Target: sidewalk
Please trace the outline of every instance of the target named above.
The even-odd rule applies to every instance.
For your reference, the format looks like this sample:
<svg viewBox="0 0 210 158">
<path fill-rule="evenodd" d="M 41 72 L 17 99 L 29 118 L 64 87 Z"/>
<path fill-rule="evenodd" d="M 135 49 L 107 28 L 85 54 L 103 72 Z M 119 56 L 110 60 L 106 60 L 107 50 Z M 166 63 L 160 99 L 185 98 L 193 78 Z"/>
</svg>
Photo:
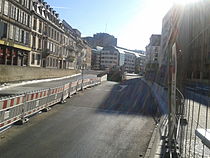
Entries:
<svg viewBox="0 0 210 158">
<path fill-rule="evenodd" d="M 147 151 L 145 155 L 145 158 L 150 158 L 154 157 L 155 158 L 159 158 L 163 156 L 163 142 L 162 137 L 163 135 L 164 137 L 167 126 L 167 116 L 168 110 L 167 95 L 167 91 L 161 86 L 156 83 L 148 81 L 143 78 L 141 79 L 150 87 L 152 94 L 156 101 L 156 102 L 159 106 L 159 111 L 161 115 L 160 121 L 159 122 L 154 130 L 148 147 Z"/>
</svg>

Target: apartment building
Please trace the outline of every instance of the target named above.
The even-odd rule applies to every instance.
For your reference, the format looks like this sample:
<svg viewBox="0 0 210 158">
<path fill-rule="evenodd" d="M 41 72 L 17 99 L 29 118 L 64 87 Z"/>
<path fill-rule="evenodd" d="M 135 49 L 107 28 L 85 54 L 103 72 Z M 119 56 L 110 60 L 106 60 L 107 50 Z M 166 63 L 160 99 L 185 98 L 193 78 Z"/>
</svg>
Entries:
<svg viewBox="0 0 210 158">
<path fill-rule="evenodd" d="M 31 27 L 31 0 L 0 0 L 0 64 L 11 65 L 25 66 L 29 65 L 29 57 L 31 49 L 30 45 Z"/>
<path fill-rule="evenodd" d="M 181 79 L 187 80 L 192 82 L 209 83 L 210 79 L 210 44 L 209 46 L 210 40 L 210 22 L 209 18 L 210 14 L 210 1 L 199 1 L 183 8 L 181 14 L 175 5 L 171 11 L 176 10 L 175 14 L 179 21 L 180 25 L 177 26 L 178 33 L 176 41 L 177 49 L 178 71 Z M 175 32 L 176 27 L 174 27 L 172 32 Z M 174 18 L 174 15 L 172 13 L 171 18 Z M 168 47 L 172 47 L 169 44 Z"/>
<path fill-rule="evenodd" d="M 102 47 L 96 46 L 96 48 L 92 49 L 91 65 L 91 69 L 96 70 L 100 70 L 101 64 L 101 50 L 104 48 Z"/>
<path fill-rule="evenodd" d="M 107 46 L 109 47 L 104 47 L 102 51 L 101 52 L 101 69 L 110 69 L 110 68 L 119 66 L 119 52 L 116 48 L 112 46 Z"/>
<path fill-rule="evenodd" d="M 137 73 L 144 72 L 145 59 L 145 55 L 140 53 L 137 53 L 135 52 L 124 48 L 112 46 L 104 47 L 98 47 L 97 45 L 96 49 L 92 49 L 92 68 L 95 69 L 100 69 L 104 70 L 105 69 L 116 68 L 120 68 L 120 67 L 125 71 L 132 73 L 136 72 Z"/>
<path fill-rule="evenodd" d="M 161 43 L 161 35 L 152 34 L 150 38 L 150 41 L 149 45 L 146 46 L 146 60 L 147 64 L 152 64 L 157 63 L 157 64 L 159 63 L 158 60 L 159 62 L 158 58 L 160 53 Z"/>
<path fill-rule="evenodd" d="M 62 22 L 62 26 L 64 30 L 64 41 L 63 48 L 64 54 L 63 56 L 65 60 L 64 61 L 65 66 L 66 64 L 66 68 L 71 69 L 75 69 L 76 67 L 76 54 L 77 56 L 76 48 L 77 46 L 76 45 L 77 37 L 75 33 L 74 32 L 73 28 L 64 20 Z"/>
<path fill-rule="evenodd" d="M 0 64 L 11 65 L 25 66 L 50 68 L 71 69 L 80 68 L 82 62 L 86 60 L 86 65 L 90 66 L 90 62 L 91 55 L 87 56 L 85 52 L 91 52 L 90 48 L 84 40 L 82 40 L 80 31 L 71 27 L 65 20 L 61 21 L 59 18 L 59 14 L 48 4 L 43 0 L 0 0 Z M 89 59 L 85 60 L 86 56 Z"/>
<path fill-rule="evenodd" d="M 96 46 L 106 47 L 109 46 L 117 46 L 117 38 L 116 38 L 112 35 L 110 35 L 106 33 L 97 33 L 92 36 L 94 37 L 86 37 L 82 38 L 85 39 L 92 48 L 96 48 Z"/>
</svg>

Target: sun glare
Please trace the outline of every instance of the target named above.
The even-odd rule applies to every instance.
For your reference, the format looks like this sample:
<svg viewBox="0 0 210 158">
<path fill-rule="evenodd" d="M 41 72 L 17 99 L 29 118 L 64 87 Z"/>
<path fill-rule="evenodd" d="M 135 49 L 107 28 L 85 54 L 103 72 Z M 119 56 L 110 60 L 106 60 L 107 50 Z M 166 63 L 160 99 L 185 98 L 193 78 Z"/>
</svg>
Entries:
<svg viewBox="0 0 210 158">
<path fill-rule="evenodd" d="M 172 1 L 176 4 L 185 5 L 190 3 L 194 3 L 199 1 L 201 0 L 174 0 Z"/>
</svg>

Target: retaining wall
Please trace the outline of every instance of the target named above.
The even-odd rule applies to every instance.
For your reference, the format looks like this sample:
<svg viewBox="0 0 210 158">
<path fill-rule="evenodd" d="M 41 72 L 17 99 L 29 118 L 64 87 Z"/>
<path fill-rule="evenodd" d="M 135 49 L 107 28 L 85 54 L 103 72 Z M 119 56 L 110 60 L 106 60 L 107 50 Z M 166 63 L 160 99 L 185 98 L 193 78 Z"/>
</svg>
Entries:
<svg viewBox="0 0 210 158">
<path fill-rule="evenodd" d="M 75 74 L 79 72 L 78 70 L 60 69 L 41 68 L 31 67 L 12 66 L 4 65 L 0 65 L 0 83 L 11 82 L 29 80 L 40 79 L 53 78 L 62 77 L 71 75 Z"/>
</svg>

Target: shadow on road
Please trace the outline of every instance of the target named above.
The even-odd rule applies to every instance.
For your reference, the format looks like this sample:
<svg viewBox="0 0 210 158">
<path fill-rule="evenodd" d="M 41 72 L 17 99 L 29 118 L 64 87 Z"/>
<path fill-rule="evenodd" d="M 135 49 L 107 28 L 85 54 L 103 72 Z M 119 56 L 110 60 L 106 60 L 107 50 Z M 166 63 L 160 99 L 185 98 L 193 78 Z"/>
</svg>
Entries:
<svg viewBox="0 0 210 158">
<path fill-rule="evenodd" d="M 102 102 L 99 107 L 98 107 L 96 112 L 111 114 L 119 113 L 122 114 L 130 114 L 147 116 L 156 117 L 160 117 L 161 114 L 160 114 L 158 106 L 155 101 L 152 95 L 151 94 L 150 87 L 146 84 L 140 79 L 139 78 L 137 79 L 131 79 L 115 85 L 113 87 L 107 96 Z"/>
</svg>

